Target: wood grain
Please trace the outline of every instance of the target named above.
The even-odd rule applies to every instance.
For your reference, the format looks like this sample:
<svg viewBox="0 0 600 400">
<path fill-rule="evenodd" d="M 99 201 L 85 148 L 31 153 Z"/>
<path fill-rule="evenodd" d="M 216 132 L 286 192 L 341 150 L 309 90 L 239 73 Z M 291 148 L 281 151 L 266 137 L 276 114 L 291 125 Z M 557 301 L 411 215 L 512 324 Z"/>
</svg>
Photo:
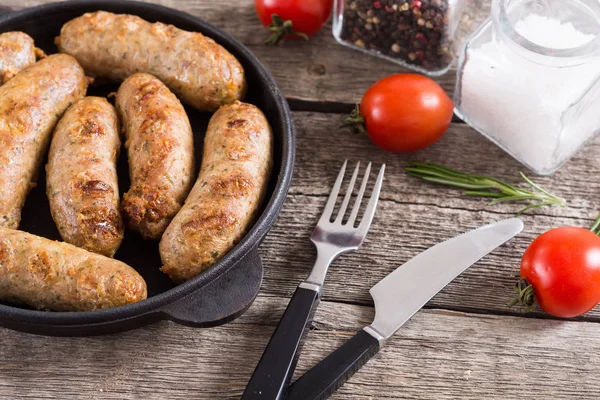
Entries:
<svg viewBox="0 0 600 400">
<path fill-rule="evenodd" d="M 259 22 L 254 10 L 254 0 L 240 0 L 226 4 L 218 1 L 176 0 L 153 0 L 148 2 L 159 4 L 185 11 L 223 29 L 244 43 L 269 69 L 287 97 L 293 100 L 325 102 L 337 102 L 352 104 L 360 100 L 365 90 L 376 81 L 388 75 L 406 70 L 396 64 L 384 61 L 342 46 L 336 42 L 331 33 L 331 24 L 327 25 L 323 30 L 308 42 L 297 40 L 289 40 L 280 46 L 274 47 L 265 46 L 264 42 L 268 34 Z M 48 3 L 43 0 L 2 0 L 1 4 L 17 9 Z M 450 93 L 454 91 L 455 70 L 451 71 L 436 80 Z M 477 0 L 485 4 L 492 0 Z"/>
<path fill-rule="evenodd" d="M 597 399 L 600 395 L 597 377 L 600 361 L 596 355 L 600 350 L 600 341 L 591 339 L 596 336 L 597 324 L 476 315 L 436 310 L 427 310 L 419 313 L 405 325 L 380 353 L 339 390 L 334 399 L 550 399 Z M 286 303 L 284 299 L 263 296 L 258 299 L 245 316 L 228 326 L 205 330 L 195 330 L 164 322 L 128 333 L 90 338 L 45 338 L 0 329 L 0 341 L 4 344 L 0 349 L 0 398 L 13 399 L 33 398 L 38 399 L 238 399 Z M 303 372 L 370 322 L 374 313 L 370 307 L 322 302 L 316 317 L 316 329 L 310 331 L 296 376 Z"/>
<path fill-rule="evenodd" d="M 319 217 L 343 160 L 351 156 L 353 161 L 373 161 L 377 164 L 386 163 L 386 175 L 376 216 L 365 244 L 358 252 L 341 256 L 329 271 L 323 294 L 327 300 L 371 304 L 372 300 L 366 290 L 403 263 L 428 247 L 470 229 L 511 216 L 523 205 L 507 204 L 488 206 L 485 200 L 463 196 L 461 191 L 422 182 L 405 174 L 404 169 L 411 160 L 432 161 L 471 172 L 489 174 L 517 184 L 520 164 L 466 125 L 454 124 L 441 141 L 425 151 L 408 156 L 386 153 L 376 148 L 364 137 L 339 128 L 340 114 L 294 113 L 297 136 L 297 159 L 293 184 L 281 216 L 261 247 L 261 253 L 266 265 L 265 292 L 279 296 L 290 296 L 297 284 L 307 276 L 315 256 L 309 237 Z M 512 288 L 523 251 L 536 236 L 551 228 L 563 225 L 590 226 L 600 209 L 597 198 L 600 188 L 600 162 L 595 155 L 600 151 L 598 138 L 553 176 L 533 178 L 551 191 L 566 198 L 569 207 L 539 208 L 522 217 L 526 225 L 524 232 L 468 270 L 448 286 L 429 304 L 433 307 L 484 312 L 517 313 L 505 306 L 514 296 Z M 585 316 L 599 321 L 600 309 L 595 309 Z"/>
<path fill-rule="evenodd" d="M 302 373 L 370 322 L 374 313 L 368 289 L 399 265 L 430 246 L 466 230 L 513 215 L 518 207 L 506 204 L 489 207 L 484 200 L 465 197 L 459 191 L 428 184 L 407 176 L 404 171 L 410 160 L 432 161 L 470 172 L 490 174 L 517 184 L 521 165 L 465 124 L 453 124 L 443 140 L 425 151 L 409 155 L 386 154 L 371 144 L 366 137 L 339 128 L 344 115 L 322 112 L 328 110 L 344 112 L 374 80 L 402 70 L 394 65 L 337 45 L 327 28 L 308 43 L 293 40 L 273 49 L 262 44 L 266 34 L 254 15 L 253 1 L 224 2 L 192 0 L 156 0 L 152 2 L 184 10 L 226 30 L 247 45 L 266 64 L 295 108 L 320 112 L 294 112 L 298 146 L 294 181 L 282 213 L 260 249 L 265 265 L 265 279 L 261 295 L 246 314 L 229 325 L 201 331 L 165 322 L 122 334 L 90 338 L 47 338 L 0 329 L 0 399 L 238 399 L 295 287 L 308 274 L 315 255 L 309 238 L 343 160 L 386 163 L 386 177 L 377 214 L 366 242 L 359 251 L 340 257 L 329 271 L 322 302 L 300 360 L 297 374 Z M 521 255 L 531 240 L 543 231 L 561 225 L 589 226 L 599 211 L 600 139 L 596 139 L 552 177 L 533 177 L 536 182 L 568 200 L 568 208 L 540 208 L 524 216 L 525 232 L 481 261 L 449 285 L 397 333 L 384 349 L 341 389 L 334 399 L 600 399 L 598 379 L 600 338 L 597 334 L 600 308 L 575 321 L 556 321 L 536 312 L 526 318 L 507 307 Z M 39 0 L 0 0 L 0 4 L 18 9 L 47 2 Z M 453 72 L 437 80 L 451 93 L 454 86 Z"/>
</svg>

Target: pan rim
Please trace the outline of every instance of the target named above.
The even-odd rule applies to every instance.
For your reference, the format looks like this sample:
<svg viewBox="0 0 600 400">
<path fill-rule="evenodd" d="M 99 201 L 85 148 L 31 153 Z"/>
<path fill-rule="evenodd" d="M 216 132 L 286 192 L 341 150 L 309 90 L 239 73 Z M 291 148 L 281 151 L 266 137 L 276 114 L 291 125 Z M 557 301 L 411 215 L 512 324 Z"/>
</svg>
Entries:
<svg viewBox="0 0 600 400">
<path fill-rule="evenodd" d="M 162 308 L 180 300 L 220 277 L 244 259 L 252 251 L 256 249 L 277 218 L 285 201 L 292 179 L 295 155 L 295 131 L 288 103 L 274 79 L 263 64 L 246 46 L 226 32 L 191 14 L 161 5 L 129 0 L 70 0 L 65 2 L 45 4 L 9 13 L 0 17 L 0 26 L 13 20 L 21 20 L 46 13 L 71 11 L 80 9 L 82 13 L 105 8 L 118 8 L 129 9 L 126 13 L 136 14 L 133 9 L 142 9 L 159 13 L 167 19 L 177 19 L 196 26 L 198 31 L 212 38 L 219 44 L 234 48 L 257 72 L 263 82 L 268 86 L 275 101 L 275 111 L 283 126 L 281 145 L 280 170 L 272 173 L 279 173 L 273 191 L 260 216 L 249 231 L 236 246 L 213 267 L 189 281 L 139 302 L 103 310 L 72 312 L 52 312 L 27 309 L 0 304 L 0 317 L 20 323 L 31 324 L 40 324 L 52 326 L 77 326 L 112 322 L 150 314 L 161 313 Z"/>
</svg>

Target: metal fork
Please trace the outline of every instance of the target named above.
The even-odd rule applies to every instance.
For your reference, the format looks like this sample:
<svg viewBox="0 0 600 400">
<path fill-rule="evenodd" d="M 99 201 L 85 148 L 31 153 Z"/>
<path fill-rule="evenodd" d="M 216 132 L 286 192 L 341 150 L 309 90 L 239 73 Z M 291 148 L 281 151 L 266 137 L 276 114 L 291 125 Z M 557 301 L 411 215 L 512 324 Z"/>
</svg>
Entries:
<svg viewBox="0 0 600 400">
<path fill-rule="evenodd" d="M 356 200 L 347 221 L 344 220 L 361 164 L 357 163 L 337 215 L 333 220 L 333 213 L 344 177 L 347 164 L 346 160 L 339 173 L 324 210 L 311 238 L 317 250 L 317 259 L 307 280 L 299 284 L 284 314 L 270 340 L 243 394 L 242 400 L 258 399 L 279 400 L 286 396 L 289 384 L 294 371 L 305 333 L 308 329 L 320 298 L 321 290 L 330 264 L 341 254 L 357 250 L 364 241 L 374 216 L 384 175 L 385 163 L 381 167 L 369 201 L 359 224 L 355 224 L 370 175 L 371 163 L 367 166 Z"/>
</svg>

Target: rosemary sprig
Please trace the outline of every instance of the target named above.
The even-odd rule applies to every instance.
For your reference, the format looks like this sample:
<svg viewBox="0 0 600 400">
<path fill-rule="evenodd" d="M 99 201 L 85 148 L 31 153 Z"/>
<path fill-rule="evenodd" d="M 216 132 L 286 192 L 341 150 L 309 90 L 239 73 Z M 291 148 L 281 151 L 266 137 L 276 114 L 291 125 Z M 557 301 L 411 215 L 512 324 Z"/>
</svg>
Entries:
<svg viewBox="0 0 600 400">
<path fill-rule="evenodd" d="M 468 174 L 458 171 L 433 163 L 428 163 L 412 162 L 406 170 L 409 175 L 420 178 L 426 181 L 464 189 L 466 195 L 492 198 L 488 205 L 498 204 L 502 202 L 525 201 L 534 202 L 517 211 L 517 216 L 534 208 L 557 205 L 562 207 L 566 204 L 565 200 L 550 193 L 536 184 L 523 173 L 519 172 L 521 177 L 533 190 L 528 190 L 514 186 L 493 177 Z M 600 226 L 600 216 L 595 225 L 597 230 Z"/>
</svg>

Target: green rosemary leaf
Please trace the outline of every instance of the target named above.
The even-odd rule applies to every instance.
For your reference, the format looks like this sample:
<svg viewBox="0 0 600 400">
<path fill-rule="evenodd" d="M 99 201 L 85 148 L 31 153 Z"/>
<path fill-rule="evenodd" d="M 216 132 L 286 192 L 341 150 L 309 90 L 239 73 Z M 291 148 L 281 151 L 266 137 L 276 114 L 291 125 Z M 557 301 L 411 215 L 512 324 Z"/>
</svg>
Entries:
<svg viewBox="0 0 600 400">
<path fill-rule="evenodd" d="M 465 174 L 455 170 L 439 165 L 431 163 L 424 163 L 414 162 L 410 165 L 414 165 L 416 170 L 423 171 L 427 171 L 428 173 L 432 171 L 437 171 L 447 176 L 465 177 Z"/>
<path fill-rule="evenodd" d="M 494 186 L 480 180 L 479 182 L 471 177 L 463 175 L 459 175 L 447 173 L 442 170 L 435 168 L 421 167 L 409 167 L 405 170 L 407 170 L 408 174 L 412 176 L 421 178 L 423 179 L 436 177 L 448 180 L 455 182 L 460 182 L 469 185 L 476 183 L 480 186 L 486 186 L 486 188 L 492 187 Z"/>
<path fill-rule="evenodd" d="M 558 205 L 554 202 L 542 202 L 538 203 L 532 204 L 523 208 L 516 213 L 516 216 L 519 216 L 528 211 L 532 209 L 540 207 L 547 206 Z"/>
<path fill-rule="evenodd" d="M 498 192 L 492 192 L 474 191 L 465 191 L 464 194 L 467 195 L 473 196 L 488 197 L 498 198 L 503 196 L 503 194 Z"/>
<path fill-rule="evenodd" d="M 593 225 L 590 230 L 595 233 L 598 234 L 599 234 L 598 230 L 600 227 L 600 214 L 595 221 Z"/>
<path fill-rule="evenodd" d="M 480 185 L 465 183 L 467 182 L 454 181 L 446 179 L 431 177 L 425 176 L 421 178 L 430 182 L 448 185 L 460 188 L 467 189 L 486 189 L 490 187 L 486 185 Z"/>
<path fill-rule="evenodd" d="M 522 172 L 519 173 L 522 178 L 526 182 L 535 189 L 553 198 L 563 200 L 550 193 L 536 184 L 532 181 Z"/>
<path fill-rule="evenodd" d="M 517 187 L 509 184 L 500 180 L 496 178 L 491 177 L 487 179 L 489 179 L 493 181 L 500 187 L 504 188 L 505 192 L 506 191 L 512 192 L 516 194 L 519 193 L 523 193 L 523 189 Z"/>
</svg>

